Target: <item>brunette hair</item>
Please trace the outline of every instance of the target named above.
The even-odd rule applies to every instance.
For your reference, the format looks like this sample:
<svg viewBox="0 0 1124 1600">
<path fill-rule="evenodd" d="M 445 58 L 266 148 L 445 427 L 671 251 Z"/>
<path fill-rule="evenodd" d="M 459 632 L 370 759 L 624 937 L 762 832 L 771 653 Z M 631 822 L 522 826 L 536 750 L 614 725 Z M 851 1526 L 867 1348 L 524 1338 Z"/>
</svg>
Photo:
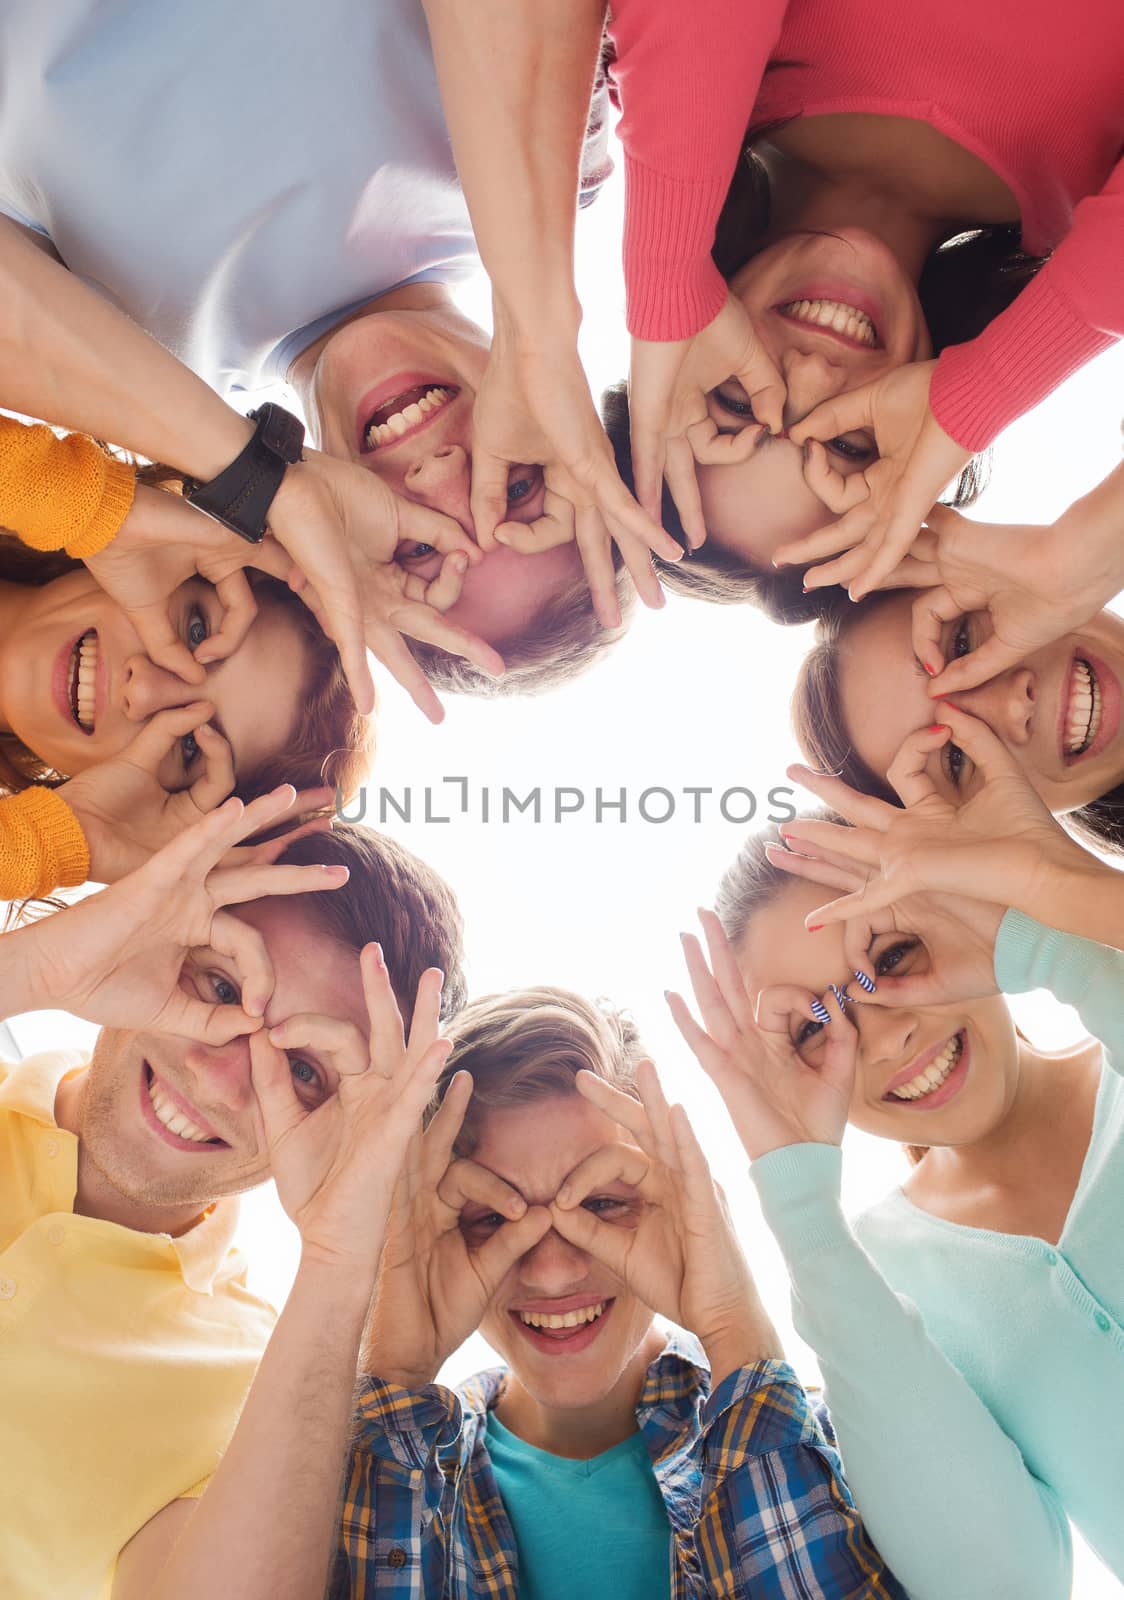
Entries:
<svg viewBox="0 0 1124 1600">
<path fill-rule="evenodd" d="M 814 643 L 801 664 L 792 700 L 792 725 L 805 762 L 822 771 L 836 774 L 853 788 L 900 807 L 902 803 L 894 788 L 857 754 L 846 726 L 842 705 L 840 661 L 842 647 L 851 630 L 878 607 L 913 591 L 878 592 L 855 604 L 845 600 L 819 618 Z M 1124 856 L 1124 782 L 1083 806 L 1059 816 L 1058 821 L 1093 850 Z"/>
<path fill-rule="evenodd" d="M 566 989 L 542 986 L 486 996 L 467 1004 L 447 1031 L 454 1044 L 439 1080 L 430 1112 L 435 1112 L 457 1070 L 469 1070 L 473 1079 L 473 1093 L 456 1147 L 459 1154 L 470 1155 L 478 1143 L 480 1120 L 488 1111 L 524 1105 L 552 1095 L 577 1093 L 573 1082 L 579 1070 L 588 1070 L 625 1093 L 636 1095 L 636 1068 L 646 1055 L 632 1019 L 602 999 L 594 1003 Z"/>
<path fill-rule="evenodd" d="M 492 698 L 543 693 L 579 676 L 619 642 L 628 630 L 636 600 L 634 586 L 614 547 L 616 594 L 622 620 L 619 628 L 604 629 L 595 615 L 585 574 L 548 598 L 539 611 L 521 632 L 497 645 L 507 670 L 495 679 L 472 663 L 424 641 L 408 638 L 405 642 L 430 683 L 438 690 Z"/>
<path fill-rule="evenodd" d="M 935 350 L 973 339 L 1013 301 L 1048 258 L 1028 256 L 1021 248 L 1021 229 L 1013 224 L 954 231 L 934 248 L 924 265 L 917 291 Z M 810 620 L 817 614 L 823 590 L 803 597 L 799 570 L 777 573 L 708 543 L 680 563 L 658 563 L 661 580 L 674 591 L 716 603 L 751 603 L 760 606 L 774 621 L 793 624 Z M 751 147 L 779 126 L 751 126 L 717 223 L 712 258 L 727 282 L 763 246 L 772 207 L 767 168 Z M 602 415 L 623 481 L 633 490 L 630 425 L 626 386 L 619 383 L 602 396 Z M 949 502 L 960 509 L 973 503 L 986 485 L 990 471 L 990 451 L 975 457 L 960 475 Z M 662 513 L 663 527 L 687 550 L 686 536 L 671 496 L 665 492 Z M 767 71 L 789 63 L 773 61 Z"/>
<path fill-rule="evenodd" d="M 374 754 L 374 721 L 358 712 L 334 644 L 325 636 L 309 609 L 280 581 L 264 574 L 250 573 L 256 599 L 285 611 L 295 624 L 307 657 L 307 674 L 302 697 L 285 748 L 248 771 L 238 773 L 234 793 L 247 801 L 287 781 L 300 788 L 330 785 L 346 799 L 354 794 L 366 775 Z M 40 588 L 84 565 L 61 551 L 40 552 L 23 545 L 15 536 L 0 529 L 0 580 Z M 0 734 L 0 792 L 14 793 L 36 784 L 57 788 L 69 775 L 57 772 L 12 733 Z M 167 468 L 140 468 L 140 481 L 167 483 Z"/>
<path fill-rule="evenodd" d="M 454 1017 L 466 1000 L 462 917 L 453 890 L 435 870 L 393 839 L 361 824 L 336 821 L 329 831 L 307 834 L 293 842 L 278 859 L 286 865 L 345 865 L 351 874 L 342 888 L 294 897 L 325 938 L 355 953 L 374 940 L 381 945 L 395 996 L 405 1024 L 410 1024 L 419 977 L 430 967 L 438 967 L 446 974 L 440 1007 L 443 1020 Z"/>
</svg>

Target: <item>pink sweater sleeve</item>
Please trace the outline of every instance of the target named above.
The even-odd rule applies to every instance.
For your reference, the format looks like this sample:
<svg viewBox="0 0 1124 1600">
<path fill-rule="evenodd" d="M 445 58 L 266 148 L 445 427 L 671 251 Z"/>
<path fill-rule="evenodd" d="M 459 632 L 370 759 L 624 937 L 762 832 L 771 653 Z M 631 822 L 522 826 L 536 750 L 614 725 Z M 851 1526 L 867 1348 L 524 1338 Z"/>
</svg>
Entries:
<svg viewBox="0 0 1124 1600">
<path fill-rule="evenodd" d="M 636 338 L 673 341 L 692 336 L 714 318 L 725 300 L 726 287 L 710 256 L 717 219 L 729 186 L 765 67 L 780 30 L 787 0 L 613 0 L 610 30 L 618 54 L 614 70 L 622 111 L 619 133 L 624 151 L 625 189 L 624 254 L 628 330 Z"/>
<path fill-rule="evenodd" d="M 1082 199 L 1075 208 L 1072 229 L 1016 300 L 969 343 L 945 348 L 939 359 L 930 392 L 930 409 L 947 434 L 972 452 L 984 448 L 1000 431 L 1047 396 L 1065 378 L 1124 333 L 1124 160 L 1120 161 L 1101 193 Z"/>
</svg>

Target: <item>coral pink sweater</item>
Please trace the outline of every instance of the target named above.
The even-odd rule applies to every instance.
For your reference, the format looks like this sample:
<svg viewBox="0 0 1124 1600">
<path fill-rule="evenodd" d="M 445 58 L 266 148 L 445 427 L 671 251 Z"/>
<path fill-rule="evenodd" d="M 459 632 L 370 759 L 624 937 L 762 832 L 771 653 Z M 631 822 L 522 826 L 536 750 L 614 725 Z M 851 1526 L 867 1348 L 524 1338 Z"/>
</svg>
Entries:
<svg viewBox="0 0 1124 1600">
<path fill-rule="evenodd" d="M 869 113 L 923 120 L 984 160 L 1008 185 L 1020 204 L 1024 248 L 1053 258 L 977 339 L 942 352 L 931 391 L 931 407 L 944 429 L 966 448 L 977 450 L 1124 331 L 1124 18 L 1120 0 L 1070 0 L 1062 15 L 1049 0 L 828 0 L 613 0 L 613 32 L 626 174 L 625 255 L 629 331 L 642 339 L 687 338 L 718 313 L 726 289 L 709 256 L 715 225 L 748 127 L 826 113 Z"/>
</svg>

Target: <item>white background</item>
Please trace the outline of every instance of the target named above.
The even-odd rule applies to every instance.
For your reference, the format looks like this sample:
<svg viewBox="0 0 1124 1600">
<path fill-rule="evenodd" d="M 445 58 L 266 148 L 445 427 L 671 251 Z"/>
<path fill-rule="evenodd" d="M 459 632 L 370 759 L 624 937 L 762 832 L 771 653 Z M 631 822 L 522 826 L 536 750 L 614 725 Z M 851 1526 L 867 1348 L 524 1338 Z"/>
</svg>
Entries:
<svg viewBox="0 0 1124 1600">
<path fill-rule="evenodd" d="M 709 902 L 746 829 L 721 819 L 716 796 L 736 785 L 753 791 L 764 818 L 769 788 L 786 783 L 784 767 L 798 756 L 788 725 L 788 692 L 811 629 L 777 629 L 749 607 L 713 607 L 670 597 L 664 612 L 639 614 L 624 644 L 582 679 L 539 699 L 486 702 L 449 698 L 445 723 L 430 728 L 393 683 L 383 684 L 377 769 L 369 788 L 367 821 L 378 825 L 378 786 L 414 792 L 415 817 L 407 826 L 390 813 L 384 826 L 451 880 L 464 910 L 473 993 L 546 982 L 608 997 L 634 1014 L 672 1096 L 685 1101 L 730 1201 L 763 1296 L 801 1376 L 816 1378 L 815 1360 L 792 1332 L 784 1267 L 758 1212 L 741 1151 L 714 1092 L 687 1054 L 666 1012 L 662 991 L 687 986 L 676 934 L 694 925 L 694 907 Z M 998 442 L 993 483 L 974 513 L 990 521 L 1047 522 L 1105 475 L 1119 459 L 1124 347 L 1093 362 Z M 627 351 L 619 270 L 620 174 L 579 222 L 578 281 L 586 312 L 581 348 L 595 393 L 626 373 Z M 239 1232 L 254 1287 L 280 1306 L 296 1265 L 296 1237 L 269 1187 L 246 1198 Z M 905 1161 L 897 1146 L 851 1131 L 846 1138 L 845 1205 L 851 1212 L 875 1201 L 905 1175 Z M 1042 995 L 1015 1001 L 1016 1016 L 1039 1043 L 1061 1045 L 1080 1034 L 1074 1015 Z M 12 1029 L 23 1052 L 90 1039 L 93 1029 L 55 1012 L 15 1019 Z M 504 785 L 521 795 L 538 786 L 547 802 L 544 820 L 481 823 L 480 789 L 490 788 L 495 816 Z M 1079 1544 L 1074 1595 L 1102 1600 L 1124 1592 Z M 635 800 L 648 787 L 665 787 L 681 798 L 675 817 L 665 824 L 646 823 L 635 816 Z M 493 1359 L 476 1337 L 451 1358 L 442 1376 L 453 1382 Z M 584 811 L 554 824 L 548 799 L 557 785 L 579 789 L 588 797 Z M 611 810 L 598 825 L 591 812 L 597 787 L 610 799 L 626 788 L 630 811 L 624 825 Z M 489 300 L 483 282 L 460 295 L 466 310 L 486 324 Z M 681 792 L 687 785 L 713 788 L 697 825 Z M 443 780 L 461 774 L 469 778 L 469 816 L 458 815 L 459 789 Z M 443 823 L 419 823 L 427 784 Z"/>
</svg>

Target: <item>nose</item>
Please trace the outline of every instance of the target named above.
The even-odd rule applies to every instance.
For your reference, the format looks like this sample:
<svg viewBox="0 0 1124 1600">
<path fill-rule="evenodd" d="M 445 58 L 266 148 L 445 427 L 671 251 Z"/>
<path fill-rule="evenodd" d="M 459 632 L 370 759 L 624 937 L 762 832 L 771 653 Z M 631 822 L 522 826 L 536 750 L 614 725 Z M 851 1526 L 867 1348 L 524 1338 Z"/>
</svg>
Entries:
<svg viewBox="0 0 1124 1600">
<path fill-rule="evenodd" d="M 191 1079 L 191 1086 L 185 1089 L 189 1095 L 196 1086 L 201 1110 L 220 1109 L 237 1113 L 245 1113 L 253 1100 L 249 1047 L 245 1036 L 241 1036 L 222 1046 L 212 1046 L 193 1041 L 184 1052 L 184 1065 Z"/>
<path fill-rule="evenodd" d="M 122 706 L 126 716 L 134 722 L 142 722 L 162 710 L 188 705 L 200 697 L 199 685 L 191 685 L 176 675 L 154 664 L 147 655 L 138 652 L 128 657 L 124 665 L 121 694 Z"/>
<path fill-rule="evenodd" d="M 785 428 L 790 428 L 800 421 L 818 405 L 853 386 L 851 373 L 844 350 L 838 360 L 818 350 L 806 351 L 790 345 L 781 353 L 779 361 L 787 392 L 783 416 Z"/>
<path fill-rule="evenodd" d="M 589 1257 L 586 1252 L 563 1238 L 552 1228 L 521 1259 L 519 1266 L 519 1279 L 522 1293 L 528 1298 L 560 1298 L 581 1288 L 588 1274 Z"/>
<path fill-rule="evenodd" d="M 987 723 L 994 733 L 1011 748 L 1023 747 L 1029 742 L 1033 728 L 1036 694 L 1035 676 L 1031 668 L 1019 667 L 999 675 L 974 689 L 957 694 L 955 703 Z"/>
<path fill-rule="evenodd" d="M 883 1006 L 867 1001 L 848 1008 L 857 1029 L 864 1062 L 868 1065 L 884 1065 L 897 1070 L 907 1065 L 911 1052 L 916 1051 L 919 1019 L 916 1013 L 906 1007 Z"/>
<path fill-rule="evenodd" d="M 461 445 L 446 444 L 414 461 L 405 473 L 405 488 L 411 498 L 458 521 L 470 538 L 475 537 L 470 508 L 470 479 L 471 457 Z"/>
</svg>

